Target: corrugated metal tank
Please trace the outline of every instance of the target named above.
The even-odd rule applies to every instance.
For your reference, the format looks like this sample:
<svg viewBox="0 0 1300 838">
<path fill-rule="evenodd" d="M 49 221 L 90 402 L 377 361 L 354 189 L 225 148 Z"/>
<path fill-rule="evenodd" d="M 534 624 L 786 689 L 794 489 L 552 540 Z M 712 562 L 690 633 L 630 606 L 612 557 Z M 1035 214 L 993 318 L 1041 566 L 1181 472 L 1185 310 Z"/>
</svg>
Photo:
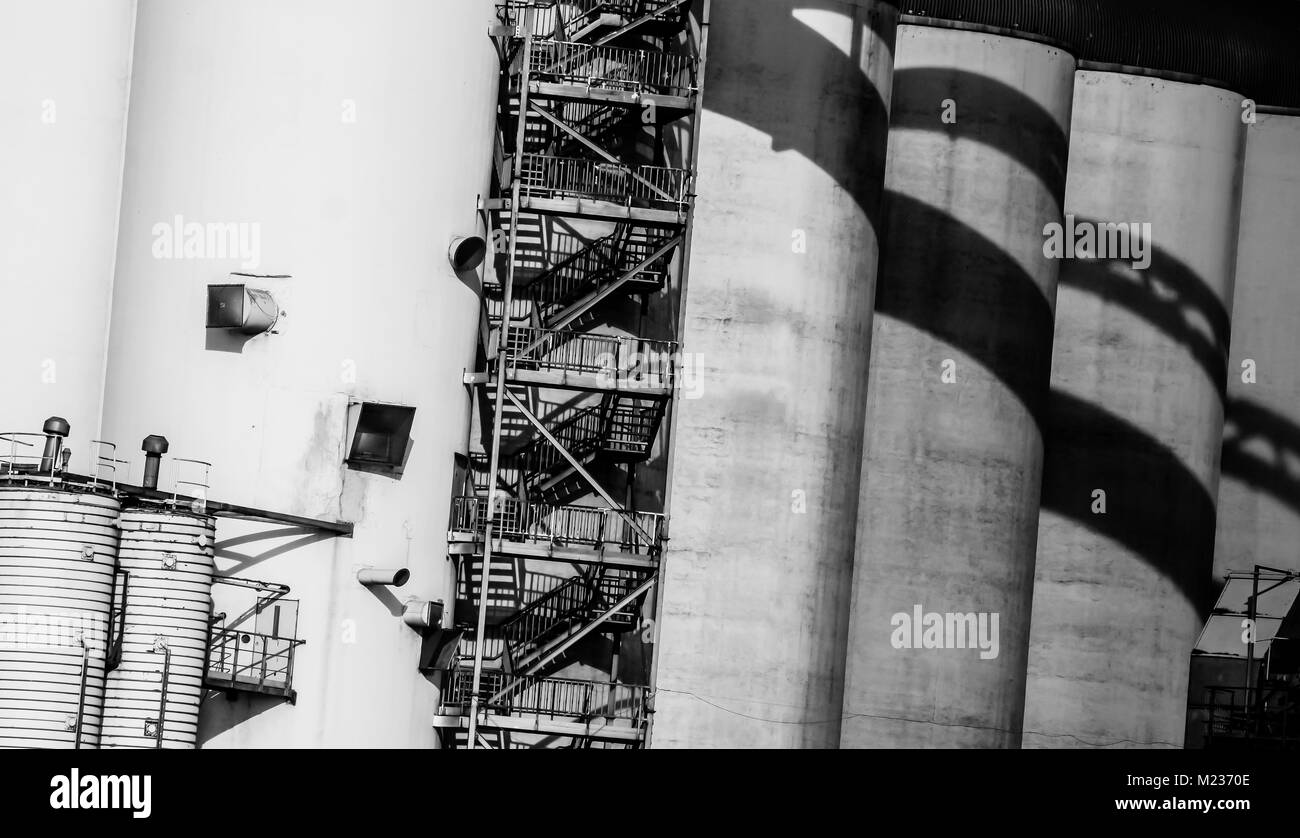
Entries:
<svg viewBox="0 0 1300 838">
<path fill-rule="evenodd" d="M 108 675 L 104 704 L 102 748 L 194 748 L 197 740 L 212 603 L 214 518 L 189 514 L 131 509 L 122 513 L 119 565 L 125 588 L 120 664 Z"/>
<path fill-rule="evenodd" d="M 1019 745 L 1043 449 L 1040 420 L 1048 387 L 1054 302 L 1060 263 L 1044 254 L 1044 226 L 1061 222 L 1075 60 L 1059 48 L 1027 40 L 958 29 L 908 25 L 898 27 L 885 199 L 887 239 L 876 296 L 867 408 L 865 445 L 841 743 L 846 747 L 1015 747 Z M 945 615 L 945 636 L 940 648 L 916 648 L 923 628 L 910 625 L 919 613 Z M 959 637 L 946 615 L 974 615 L 974 630 Z"/>
<path fill-rule="evenodd" d="M 1182 747 L 1190 652 L 1215 595 L 1211 582 L 1224 386 L 1245 130 L 1241 95 L 1218 88 L 1121 73 L 1080 71 L 1076 80 L 1065 210 L 1081 223 L 1150 224 L 1146 266 L 1130 244 L 1129 256 L 1066 260 L 1059 283 L 1024 724 L 1025 747 Z"/>
<path fill-rule="evenodd" d="M 1300 455 L 1300 329 L 1296 329 L 1296 313 L 1300 311 L 1300 282 L 1296 282 L 1295 267 L 1300 261 L 1300 115 L 1260 114 L 1247 127 L 1242 199 L 1232 311 L 1232 337 L 1227 374 L 1227 395 L 1214 567 L 1217 580 L 1231 570 L 1250 571 L 1255 564 L 1300 571 L 1300 473 L 1286 465 Z"/>
<path fill-rule="evenodd" d="M 671 539 L 664 559 L 653 747 L 834 747 L 838 741 L 867 369 L 896 10 L 872 1 L 818 4 L 771 0 L 714 3 L 706 69 L 694 236 L 684 306 L 683 347 L 700 375 L 698 398 L 677 398 L 670 480 Z"/>
<path fill-rule="evenodd" d="M 479 283 L 454 274 L 445 253 L 453 235 L 484 234 L 475 205 L 489 185 L 498 63 L 487 29 L 495 20 L 493 0 L 354 2 L 146 0 L 140 2 L 104 426 L 119 441 L 165 432 L 174 455 L 214 462 L 209 498 L 304 516 L 357 522 L 354 539 L 341 539 L 298 527 L 223 520 L 215 544 L 218 572 L 288 584 L 301 602 L 294 668 L 297 703 L 246 695 L 205 704 L 198 742 L 204 746 L 432 746 L 436 687 L 416 669 L 422 638 L 400 621 L 402 599 L 453 600 L 445 542 L 455 453 L 465 451 L 470 401 L 461 374 L 474 365 Z M 387 402 L 417 407 L 405 471 L 398 477 L 345 469 L 349 401 Z M 272 293 L 285 313 L 277 334 L 242 340 L 205 327 L 206 285 L 240 281 L 238 272 L 292 276 L 241 280 Z M 199 247 L 202 257 L 166 258 L 166 237 L 177 233 L 176 215 L 184 223 L 233 225 L 250 245 L 236 258 Z M 369 590 L 355 580 L 359 567 L 410 567 L 410 582 L 401 590 Z M 224 611 L 227 587 L 217 587 L 217 608 Z"/>
<path fill-rule="evenodd" d="M 45 417 L 57 412 L 91 439 L 98 424 L 120 192 L 135 0 L 55 0 L 51 2 L 6 2 L 0 12 L 0 122 L 0 251 L 4 255 L 0 305 L 6 324 L 0 333 L 0 432 L 38 426 Z M 83 449 L 75 454 L 75 467 L 84 468 Z"/>
<path fill-rule="evenodd" d="M 104 668 L 118 538 L 119 501 L 109 496 L 0 484 L 0 747 L 77 748 L 77 719 L 80 714 L 80 748 L 98 747 L 104 696 Z"/>
</svg>

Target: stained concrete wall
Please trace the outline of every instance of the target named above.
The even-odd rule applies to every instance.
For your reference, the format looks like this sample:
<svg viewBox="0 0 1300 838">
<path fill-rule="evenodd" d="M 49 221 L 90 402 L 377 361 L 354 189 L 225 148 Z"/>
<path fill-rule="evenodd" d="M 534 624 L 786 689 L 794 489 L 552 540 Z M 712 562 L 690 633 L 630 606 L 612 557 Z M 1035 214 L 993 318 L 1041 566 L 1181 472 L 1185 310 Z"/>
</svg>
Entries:
<svg viewBox="0 0 1300 838">
<path fill-rule="evenodd" d="M 1181 747 L 1190 652 L 1213 594 L 1210 586 L 1229 313 L 1231 308 L 1244 136 L 1240 95 L 1212 87 L 1119 73 L 1082 71 L 1077 75 L 1065 207 L 1078 221 L 1150 223 L 1150 266 L 1138 270 L 1133 258 L 1068 259 L 1062 267 L 1057 309 L 1024 726 L 1025 747 Z"/>
<path fill-rule="evenodd" d="M 1300 571 L 1300 329 L 1296 329 L 1296 313 L 1300 311 L 1300 286 L 1296 268 L 1300 261 L 1300 117 L 1258 113 L 1255 123 L 1247 126 L 1243 188 L 1232 313 L 1231 349 L 1227 369 L 1227 403 L 1222 454 L 1222 478 L 1219 488 L 1214 571 L 1217 580 L 1231 570 L 1250 571 L 1257 564 Z"/>
<path fill-rule="evenodd" d="M 700 398 L 678 400 L 671 480 L 671 537 L 664 564 L 653 747 L 835 747 L 838 736 L 870 327 L 896 10 L 875 2 L 770 2 L 715 2 L 709 44 L 696 217 L 682 342 L 702 375 Z"/>
<path fill-rule="evenodd" d="M 1047 387 L 1058 264 L 1042 248 L 1044 224 L 1061 221 L 1075 61 L 1060 49 L 1025 40 L 947 28 L 901 26 L 898 37 L 886 187 L 886 241 L 876 302 L 844 708 L 843 747 L 1015 747 L 1019 742 L 1043 443 L 1040 422 Z M 986 645 L 981 653 L 978 636 L 944 639 L 949 648 L 912 648 L 911 633 L 893 615 L 912 617 L 918 605 L 923 613 L 986 614 Z"/>
</svg>

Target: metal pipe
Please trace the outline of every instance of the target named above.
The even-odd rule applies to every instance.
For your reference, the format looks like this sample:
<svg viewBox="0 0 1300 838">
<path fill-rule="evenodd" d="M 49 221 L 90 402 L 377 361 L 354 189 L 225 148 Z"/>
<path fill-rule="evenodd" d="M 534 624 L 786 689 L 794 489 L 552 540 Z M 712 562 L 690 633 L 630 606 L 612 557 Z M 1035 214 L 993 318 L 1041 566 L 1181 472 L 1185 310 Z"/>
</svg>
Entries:
<svg viewBox="0 0 1300 838">
<path fill-rule="evenodd" d="M 47 419 L 44 424 L 43 431 L 46 435 L 46 440 L 40 464 L 40 473 L 52 472 L 59 461 L 64 438 L 70 433 L 70 425 L 66 420 L 60 417 L 54 416 Z"/>
<path fill-rule="evenodd" d="M 169 684 L 170 666 L 170 648 L 160 639 L 155 647 L 155 651 L 161 651 L 164 655 L 164 667 L 162 675 L 159 709 L 159 716 L 157 726 L 157 743 L 155 747 L 160 750 L 163 746 L 167 693 Z"/>
<path fill-rule="evenodd" d="M 358 571 L 357 578 L 362 585 L 368 586 L 383 586 L 402 587 L 409 579 L 410 573 L 409 569 L 379 569 L 367 567 Z"/>
<path fill-rule="evenodd" d="M 482 236 L 473 235 L 469 236 L 456 236 L 451 241 L 448 252 L 448 258 L 455 272 L 459 273 L 473 271 L 484 261 L 487 251 L 486 241 Z"/>
<path fill-rule="evenodd" d="M 467 750 L 474 750 L 478 731 L 478 721 L 487 617 L 488 588 L 493 551 L 492 547 L 497 513 L 497 481 L 501 460 L 501 439 L 506 398 L 510 391 L 506 387 L 507 369 L 518 239 L 519 205 L 521 194 L 521 176 L 515 172 L 511 186 L 510 225 L 506 279 L 504 287 L 503 315 L 498 337 L 495 394 L 489 474 L 488 506 L 475 634 L 473 675 L 467 743 Z M 526 30 L 522 50 L 522 70 L 519 99 L 519 117 L 516 128 L 516 148 L 521 156 L 526 146 L 529 68 L 533 47 L 532 34 Z"/>
<path fill-rule="evenodd" d="M 151 490 L 157 490 L 161 458 L 169 449 L 169 444 L 166 438 L 160 435 L 149 435 L 142 443 L 142 450 L 146 454 L 142 487 Z"/>
<path fill-rule="evenodd" d="M 673 336 L 684 345 L 687 322 L 685 306 L 690 269 L 690 258 L 694 237 L 694 218 L 696 206 L 695 181 L 698 176 L 698 163 L 701 144 L 701 131 L 712 0 L 704 0 L 699 21 L 698 50 L 699 61 L 696 71 L 696 87 L 688 165 L 691 175 L 686 221 L 677 277 L 678 296 L 677 313 Z M 675 399 L 669 403 L 664 425 L 667 429 L 663 502 L 664 517 L 659 532 L 668 541 L 668 524 L 671 507 L 677 448 L 678 412 Z M 654 717 L 653 706 L 661 656 L 657 653 L 651 656 L 649 683 L 652 689 L 645 698 L 646 722 L 645 747 L 649 747 L 653 739 Z M 656 585 L 653 592 L 653 621 L 651 627 L 652 648 L 659 651 L 662 617 L 664 610 L 664 585 Z M 666 556 L 661 552 L 660 565 L 666 564 Z"/>
<path fill-rule="evenodd" d="M 90 649 L 83 635 L 81 639 L 82 651 L 82 659 L 79 698 L 74 731 L 74 749 L 81 749 L 81 745 L 87 684 L 90 653 Z"/>
</svg>

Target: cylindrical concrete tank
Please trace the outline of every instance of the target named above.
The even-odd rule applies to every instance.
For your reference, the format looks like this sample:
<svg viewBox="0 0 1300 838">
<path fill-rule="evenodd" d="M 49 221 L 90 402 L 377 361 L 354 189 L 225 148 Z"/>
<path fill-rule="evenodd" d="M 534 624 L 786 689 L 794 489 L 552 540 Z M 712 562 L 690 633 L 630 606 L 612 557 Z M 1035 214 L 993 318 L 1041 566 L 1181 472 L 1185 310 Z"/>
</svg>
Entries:
<svg viewBox="0 0 1300 838">
<path fill-rule="evenodd" d="M 0 133 L 0 253 L 4 254 L 1 304 L 6 322 L 0 336 L 0 431 L 39 426 L 44 417 L 57 412 L 92 439 L 98 426 L 121 181 L 135 0 L 59 0 L 39 3 L 8 2 L 0 13 L 0 105 L 4 128 Z M 76 452 L 75 467 L 84 469 L 84 448 Z"/>
<path fill-rule="evenodd" d="M 1043 446 L 1041 416 L 1048 386 L 1058 262 L 1043 253 L 1043 227 L 1061 221 L 1075 60 L 1061 49 L 1037 42 L 966 30 L 908 25 L 898 29 L 885 201 L 887 237 L 876 298 L 841 744 L 846 747 L 1014 747 L 1019 744 Z M 931 614 L 944 622 L 939 636 L 927 635 Z"/>
<path fill-rule="evenodd" d="M 105 661 L 117 547 L 119 501 L 105 495 L 0 485 L 0 747 L 89 748 L 98 747 L 103 706 Z"/>
<path fill-rule="evenodd" d="M 212 604 L 214 519 L 204 516 L 130 508 L 122 514 L 119 565 L 124 612 L 119 665 L 107 676 L 101 746 L 107 748 L 192 748 L 196 745 Z"/>
<path fill-rule="evenodd" d="M 1066 208 L 1080 245 L 1092 230 L 1094 258 L 1072 258 L 1063 264 L 1058 297 L 1024 724 L 1026 747 L 1181 747 L 1190 653 L 1213 599 L 1211 581 L 1225 365 L 1233 280 L 1244 138 L 1242 96 L 1214 87 L 1113 72 L 1081 71 L 1076 78 Z"/>
<path fill-rule="evenodd" d="M 470 400 L 462 375 L 475 366 L 479 278 L 455 274 L 445 254 L 454 236 L 486 235 L 475 202 L 488 192 L 499 65 L 488 30 L 496 20 L 494 0 L 381 0 L 377 2 L 140 0 L 104 424 L 114 440 L 165 433 L 172 455 L 213 462 L 209 498 L 306 517 L 356 522 L 352 540 L 301 527 L 222 520 L 215 545 L 218 573 L 289 585 L 299 602 L 293 686 L 297 702 L 249 693 L 204 705 L 199 745 L 432 747 L 437 688 L 418 668 L 421 636 L 402 623 L 399 594 L 360 585 L 356 572 L 365 565 L 410 569 L 401 598 L 453 601 L 445 545 L 455 454 L 466 450 Z M 270 293 L 281 311 L 273 334 L 253 336 L 204 327 L 209 284 L 241 284 Z M 383 446 L 383 428 L 367 428 L 365 452 L 405 450 L 405 462 L 389 467 L 359 460 L 346 467 L 365 402 L 374 403 L 388 430 L 403 424 L 386 406 L 415 408 L 411 431 Z M 249 589 L 218 585 L 217 611 L 244 612 Z M 160 486 L 170 491 L 177 467 L 166 460 Z"/>
<path fill-rule="evenodd" d="M 1300 115 L 1259 114 L 1246 130 L 1246 146 L 1232 311 L 1231 349 L 1227 372 L 1227 402 L 1222 453 L 1222 478 L 1219 486 L 1214 571 L 1219 580 L 1230 570 L 1250 571 L 1255 564 L 1300 571 L 1300 474 L 1284 465 L 1300 455 L 1300 329 L 1296 329 L 1296 313 L 1300 311 L 1300 283 L 1295 279 L 1300 260 Z"/>
<path fill-rule="evenodd" d="M 665 555 L 657 660 L 654 747 L 835 747 L 838 734 L 866 377 L 896 9 L 873 1 L 818 4 L 772 1 L 714 3 L 709 40 L 690 276 L 684 299 L 683 348 L 700 377 L 695 398 L 678 397 L 670 472 L 671 541 Z"/>
</svg>

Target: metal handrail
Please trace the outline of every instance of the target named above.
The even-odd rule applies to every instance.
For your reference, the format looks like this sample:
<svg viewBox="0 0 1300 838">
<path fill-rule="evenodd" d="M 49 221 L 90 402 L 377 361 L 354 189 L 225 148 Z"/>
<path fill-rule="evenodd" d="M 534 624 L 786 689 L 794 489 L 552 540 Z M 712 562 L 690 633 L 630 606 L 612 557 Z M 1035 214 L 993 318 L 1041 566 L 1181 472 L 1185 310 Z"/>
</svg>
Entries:
<svg viewBox="0 0 1300 838">
<path fill-rule="evenodd" d="M 595 88 L 618 90 L 644 95 L 687 96 L 694 91 L 697 60 L 694 56 L 651 50 L 603 46 L 557 40 L 537 42 L 530 54 L 529 71 L 533 76 Z"/>
<path fill-rule="evenodd" d="M 557 0 L 508 0 L 498 4 L 498 17 L 502 22 L 515 27 L 525 26 L 528 34 L 540 39 L 573 36 L 592 15 L 604 12 L 619 14 L 630 20 L 654 13 L 670 5 L 671 0 L 563 0 L 562 4 Z M 518 31 L 517 36 L 522 37 L 525 31 Z"/>
<path fill-rule="evenodd" d="M 90 652 L 90 647 L 83 636 L 80 640 L 82 648 L 82 655 L 80 675 L 80 683 L 77 709 L 74 726 L 74 749 L 79 750 L 82 746 L 82 739 L 89 670 Z"/>
<path fill-rule="evenodd" d="M 200 460 L 173 457 L 174 469 L 174 485 L 172 495 L 172 505 L 178 505 L 179 487 L 183 485 L 197 489 L 193 496 L 195 500 L 191 504 L 192 511 L 201 514 L 206 510 L 206 504 L 207 492 L 209 488 L 210 475 L 213 464 L 209 462 Z M 202 476 L 191 480 L 182 480 L 182 464 L 197 466 Z"/>
<path fill-rule="evenodd" d="M 677 342 L 610 335 L 594 334 L 569 330 L 554 330 L 528 326 L 512 326 L 509 331 L 506 362 L 513 368 L 540 371 L 562 371 L 638 381 L 648 387 L 672 388 L 675 378 L 678 350 Z"/>
<path fill-rule="evenodd" d="M 616 232 L 591 242 L 589 247 L 569 256 L 533 280 L 529 287 L 533 302 L 540 307 L 554 307 L 564 305 L 586 292 L 598 290 L 608 281 L 634 269 L 667 243 L 671 237 L 656 240 L 644 235 L 628 237 Z M 662 283 L 666 273 L 669 256 L 664 256 L 655 264 L 639 273 L 641 277 Z"/>
<path fill-rule="evenodd" d="M 111 475 L 107 482 L 110 490 L 116 491 L 118 465 L 129 466 L 129 461 L 115 458 L 116 444 L 102 440 L 90 440 L 88 458 L 89 476 L 92 483 L 99 486 L 102 482 L 101 472 L 107 470 Z M 109 453 L 102 453 L 106 447 Z"/>
<path fill-rule="evenodd" d="M 636 553 L 661 547 L 667 517 L 661 513 L 631 512 L 642 528 L 654 537 L 654 543 L 648 545 L 619 511 L 606 508 L 549 505 L 498 497 L 495 533 L 508 540 L 598 547 L 616 544 L 621 551 Z M 487 518 L 487 498 L 465 496 L 453 498 L 451 531 L 484 534 Z"/>
<path fill-rule="evenodd" d="M 213 681 L 228 682 L 233 686 L 240 685 L 239 676 L 243 673 L 258 670 L 255 685 L 265 687 L 269 679 L 277 689 L 289 690 L 292 684 L 293 661 L 295 649 L 307 641 L 294 638 L 280 638 L 255 632 L 226 628 L 217 633 L 210 644 L 210 649 L 218 651 L 219 658 L 208 662 L 206 678 Z M 286 659 L 282 677 L 268 669 L 268 663 L 282 657 Z M 254 646 L 243 648 L 243 635 L 262 640 L 261 652 Z M 273 652 L 269 651 L 268 641 L 276 641 L 286 644 L 283 649 Z M 253 661 L 243 666 L 239 664 L 241 652 L 251 653 Z M 234 650 L 227 659 L 230 637 L 234 637 Z M 229 667 L 222 665 L 228 658 Z"/>
<path fill-rule="evenodd" d="M 587 579 L 581 576 L 574 576 L 530 603 L 501 625 L 500 631 L 513 653 L 518 647 L 536 641 L 559 626 L 586 612 L 591 606 L 594 596 Z"/>
<path fill-rule="evenodd" d="M 0 442 L 10 443 L 8 453 L 0 453 L 0 475 L 19 473 L 20 468 L 25 475 L 39 470 L 43 454 L 27 455 L 18 455 L 18 446 L 26 448 L 39 448 L 43 451 L 43 444 L 46 437 L 43 433 L 15 432 L 0 432 Z M 41 440 L 42 445 L 38 447 L 36 443 L 22 441 L 25 439 Z"/>
<path fill-rule="evenodd" d="M 645 165 L 635 166 L 607 161 L 529 153 L 519 155 L 518 175 L 522 196 L 541 198 L 576 198 L 630 205 L 637 203 L 650 207 L 685 208 L 689 200 L 690 170 L 680 168 Z"/>
<path fill-rule="evenodd" d="M 532 714 L 553 719 L 590 719 L 624 720 L 638 727 L 647 717 L 649 690 L 647 686 L 549 677 L 531 676 L 515 679 L 507 673 L 497 670 L 484 670 L 479 691 L 480 699 L 486 701 L 509 686 L 509 692 L 486 705 L 490 709 L 510 713 Z M 469 708 L 473 688 L 473 670 L 463 666 L 451 671 L 443 695 L 443 706 L 450 708 Z"/>
</svg>

